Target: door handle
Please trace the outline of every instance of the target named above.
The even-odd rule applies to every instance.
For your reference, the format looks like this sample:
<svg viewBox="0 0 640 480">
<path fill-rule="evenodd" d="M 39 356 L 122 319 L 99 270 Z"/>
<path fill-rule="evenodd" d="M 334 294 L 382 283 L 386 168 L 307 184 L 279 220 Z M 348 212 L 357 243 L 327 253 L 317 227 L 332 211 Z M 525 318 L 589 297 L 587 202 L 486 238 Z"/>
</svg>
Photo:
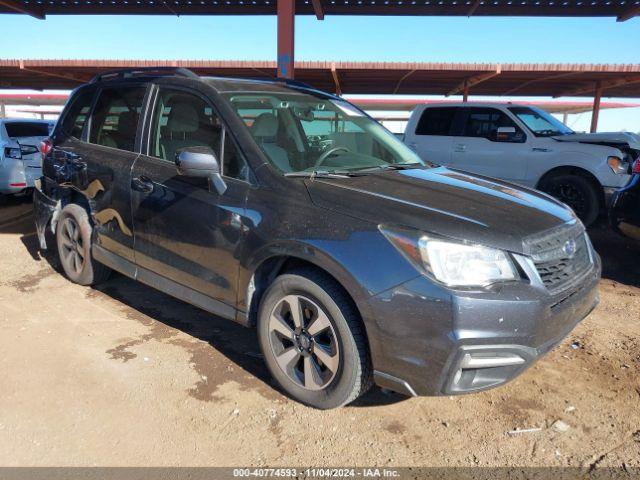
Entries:
<svg viewBox="0 0 640 480">
<path fill-rule="evenodd" d="M 465 152 L 466 150 L 466 145 L 464 144 L 456 144 L 455 147 L 455 151 L 458 152 Z"/>
<path fill-rule="evenodd" d="M 134 177 L 131 182 L 131 186 L 133 190 L 139 191 L 143 193 L 151 193 L 154 188 L 153 182 L 148 178 L 144 176 Z"/>
</svg>

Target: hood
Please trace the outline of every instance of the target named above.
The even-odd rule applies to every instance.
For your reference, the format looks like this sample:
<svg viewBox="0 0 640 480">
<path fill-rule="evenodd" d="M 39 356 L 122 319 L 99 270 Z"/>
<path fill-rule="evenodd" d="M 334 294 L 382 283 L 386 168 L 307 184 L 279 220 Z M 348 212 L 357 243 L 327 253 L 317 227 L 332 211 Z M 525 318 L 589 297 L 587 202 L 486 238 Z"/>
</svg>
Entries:
<svg viewBox="0 0 640 480">
<path fill-rule="evenodd" d="M 574 142 L 594 144 L 616 147 L 627 147 L 636 150 L 640 150 L 640 135 L 628 132 L 612 132 L 610 133 L 571 134 L 569 135 L 557 136 L 551 137 L 555 140 L 563 142 Z"/>
<path fill-rule="evenodd" d="M 379 224 L 404 226 L 456 239 L 469 241 L 518 253 L 524 253 L 523 242 L 524 238 L 575 220 L 575 216 L 569 208 L 545 194 L 494 179 L 469 174 L 461 171 L 439 167 L 384 172 L 354 177 L 332 179 L 324 178 L 308 179 L 306 184 L 313 203 L 324 208 Z"/>
</svg>

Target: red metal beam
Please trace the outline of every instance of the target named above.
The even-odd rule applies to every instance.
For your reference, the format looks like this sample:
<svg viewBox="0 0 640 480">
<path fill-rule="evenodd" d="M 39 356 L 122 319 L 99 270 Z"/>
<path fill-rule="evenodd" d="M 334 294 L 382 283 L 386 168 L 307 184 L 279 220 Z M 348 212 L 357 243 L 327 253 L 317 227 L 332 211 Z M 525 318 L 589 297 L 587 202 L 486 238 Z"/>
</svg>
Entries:
<svg viewBox="0 0 640 480">
<path fill-rule="evenodd" d="M 325 13 L 322 5 L 321 0 L 312 0 L 312 4 L 314 12 L 318 20 L 324 20 Z"/>
<path fill-rule="evenodd" d="M 619 22 L 623 22 L 633 18 L 637 16 L 640 16 L 640 6 L 636 5 L 627 10 L 617 17 L 617 21 Z"/>
<path fill-rule="evenodd" d="M 277 74 L 279 78 L 294 79 L 295 28 L 295 0 L 277 0 L 277 44 L 278 48 L 277 61 Z"/>
<path fill-rule="evenodd" d="M 336 67 L 335 63 L 331 63 L 331 72 L 333 80 L 335 85 L 335 89 L 336 95 L 341 96 L 342 92 Z"/>
<path fill-rule="evenodd" d="M 601 104 L 601 99 L 603 90 L 602 83 L 598 82 L 596 86 L 595 94 L 594 98 L 592 114 L 590 130 L 591 133 L 595 133 L 597 130 L 598 121 Z"/>
<path fill-rule="evenodd" d="M 617 79 L 607 81 L 603 81 L 596 83 L 603 89 L 607 89 L 611 88 L 622 87 L 628 85 L 640 83 L 640 75 L 635 76 L 628 76 Z M 572 96 L 578 96 L 583 94 L 592 92 L 594 87 L 591 85 L 586 85 L 572 90 L 566 91 L 553 97 Z"/>
<path fill-rule="evenodd" d="M 44 20 L 47 17 L 40 10 L 36 10 L 26 7 L 23 3 L 16 0 L 0 0 L 0 5 L 18 13 L 26 14 L 38 19 Z"/>
<path fill-rule="evenodd" d="M 456 94 L 460 92 L 470 88 L 483 82 L 491 79 L 501 74 L 501 66 L 497 64 L 495 71 L 491 71 L 486 73 L 479 74 L 468 78 L 459 84 L 453 89 L 447 93 L 447 96 Z"/>
</svg>

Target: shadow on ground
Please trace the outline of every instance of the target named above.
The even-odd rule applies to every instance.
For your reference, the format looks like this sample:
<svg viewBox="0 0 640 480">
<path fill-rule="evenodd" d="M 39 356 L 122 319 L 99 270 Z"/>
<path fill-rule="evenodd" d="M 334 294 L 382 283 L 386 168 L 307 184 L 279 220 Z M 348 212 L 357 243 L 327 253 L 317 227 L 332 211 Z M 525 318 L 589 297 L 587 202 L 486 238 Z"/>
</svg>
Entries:
<svg viewBox="0 0 640 480">
<path fill-rule="evenodd" d="M 108 281 L 95 287 L 94 290 L 121 304 L 132 318 L 147 318 L 206 342 L 240 368 L 264 384 L 276 388 L 264 364 L 254 330 L 249 330 L 233 322 L 217 317 L 147 286 L 115 273 Z M 640 246 L 612 232 L 603 223 L 589 229 L 590 237 L 603 262 L 603 278 L 640 288 Z M 20 234 L 22 242 L 34 261 L 47 261 L 56 271 L 60 272 L 59 262 L 54 252 L 55 242 L 52 233 L 48 234 L 49 251 L 40 251 L 33 221 L 30 199 L 24 198 L 6 199 L 0 210 L 0 234 Z M 353 403 L 353 407 L 367 407 L 395 403 L 405 400 L 404 396 L 374 388 L 369 393 Z"/>
<path fill-rule="evenodd" d="M 606 224 L 599 224 L 589 228 L 589 235 L 596 250 L 601 255 L 603 269 L 602 278 L 614 281 L 631 286 L 640 287 L 640 244 L 619 235 L 611 231 Z"/>
<path fill-rule="evenodd" d="M 132 319 L 141 321 L 146 324 L 155 321 L 160 323 L 170 329 L 178 330 L 207 343 L 243 371 L 254 377 L 261 383 L 271 388 L 274 396 L 278 396 L 277 388 L 265 366 L 254 329 L 248 329 L 233 322 L 213 315 L 200 309 L 119 274 L 114 273 L 107 281 L 94 287 L 91 296 L 102 295 L 122 305 L 124 314 Z M 46 261 L 53 269 L 62 274 L 55 248 L 55 238 L 51 232 L 47 232 L 47 242 L 49 250 L 41 251 L 33 222 L 32 208 L 29 198 L 10 198 L 0 208 L 0 234 L 19 234 L 24 247 L 35 261 Z M 365 407 L 386 405 L 403 401 L 407 397 L 374 387 L 365 395 L 350 405 L 354 407 Z M 243 383 L 242 375 L 235 375 L 238 382 Z M 208 377 L 213 375 L 210 371 Z"/>
</svg>

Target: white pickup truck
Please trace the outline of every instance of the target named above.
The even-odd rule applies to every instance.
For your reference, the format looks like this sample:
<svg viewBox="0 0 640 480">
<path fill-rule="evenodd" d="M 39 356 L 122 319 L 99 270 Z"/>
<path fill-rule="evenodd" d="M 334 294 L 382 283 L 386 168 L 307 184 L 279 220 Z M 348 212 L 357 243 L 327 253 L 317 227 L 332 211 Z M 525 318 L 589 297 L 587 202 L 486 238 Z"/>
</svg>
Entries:
<svg viewBox="0 0 640 480">
<path fill-rule="evenodd" d="M 413 112 L 406 128 L 404 142 L 426 161 L 483 175 L 502 179 L 541 190 L 568 204 L 587 225 L 594 221 L 615 190 L 629 183 L 631 166 L 640 155 L 640 136 L 629 133 L 578 134 L 546 112 L 531 106 L 506 103 L 474 103 L 420 104 Z"/>
</svg>

